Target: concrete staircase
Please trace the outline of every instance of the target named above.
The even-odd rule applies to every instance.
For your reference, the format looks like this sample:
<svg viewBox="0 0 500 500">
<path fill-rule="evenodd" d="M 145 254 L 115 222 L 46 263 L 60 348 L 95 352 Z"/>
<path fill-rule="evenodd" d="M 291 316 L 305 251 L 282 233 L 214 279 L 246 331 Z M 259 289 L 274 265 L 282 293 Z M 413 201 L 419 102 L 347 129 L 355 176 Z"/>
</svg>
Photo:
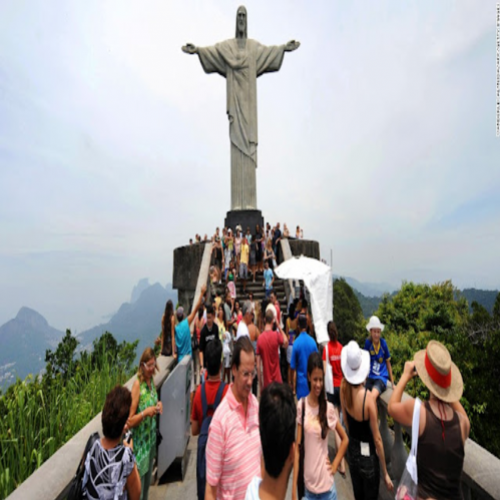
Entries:
<svg viewBox="0 0 500 500">
<path fill-rule="evenodd" d="M 252 291 L 255 301 L 262 301 L 265 297 L 265 290 L 263 284 L 264 280 L 262 271 L 256 274 L 255 282 L 253 282 L 253 276 L 249 272 L 249 278 L 246 285 L 246 293 L 243 293 L 243 281 L 237 277 L 236 282 L 237 299 L 240 299 L 240 304 L 248 297 L 248 293 Z M 277 296 L 283 314 L 287 313 L 287 300 L 284 281 L 280 279 L 275 275 L 275 281 L 274 279 L 273 289 Z M 224 298 L 225 284 L 224 279 L 221 284 L 217 286 L 217 290 Z"/>
</svg>

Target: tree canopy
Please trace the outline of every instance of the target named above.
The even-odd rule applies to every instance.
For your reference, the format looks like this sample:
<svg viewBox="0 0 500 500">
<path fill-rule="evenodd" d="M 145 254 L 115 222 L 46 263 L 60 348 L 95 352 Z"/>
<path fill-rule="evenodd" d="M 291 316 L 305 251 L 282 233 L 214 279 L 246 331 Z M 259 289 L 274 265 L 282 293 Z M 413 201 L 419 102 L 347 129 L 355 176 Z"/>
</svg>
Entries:
<svg viewBox="0 0 500 500">
<path fill-rule="evenodd" d="M 386 326 L 383 334 L 389 346 L 395 381 L 399 379 L 406 360 L 412 359 L 417 351 L 425 348 L 429 340 L 434 339 L 446 345 L 454 361 L 460 370 L 464 381 L 464 393 L 461 401 L 471 420 L 471 438 L 500 458 L 500 340 L 499 322 L 490 315 L 486 308 L 475 301 L 471 304 L 471 314 L 466 298 L 455 289 L 449 280 L 435 285 L 404 283 L 399 291 L 392 296 L 384 296 L 376 313 Z M 414 384 L 407 389 L 413 396 L 428 397 L 428 391 L 418 378 Z M 500 311 L 500 293 L 495 302 L 496 311 Z"/>
</svg>

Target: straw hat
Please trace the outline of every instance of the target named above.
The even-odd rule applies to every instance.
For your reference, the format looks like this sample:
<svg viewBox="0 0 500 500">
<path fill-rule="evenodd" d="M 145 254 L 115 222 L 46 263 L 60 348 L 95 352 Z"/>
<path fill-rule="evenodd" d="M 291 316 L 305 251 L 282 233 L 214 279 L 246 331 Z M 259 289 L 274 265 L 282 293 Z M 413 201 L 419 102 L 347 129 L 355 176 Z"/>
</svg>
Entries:
<svg viewBox="0 0 500 500">
<path fill-rule="evenodd" d="M 448 349 L 438 341 L 430 340 L 426 349 L 420 351 L 415 354 L 414 359 L 417 372 L 422 381 L 430 391 L 434 395 L 444 402 L 450 403 L 459 401 L 463 392 L 463 380 L 460 372 L 457 366 L 452 362 Z"/>
<path fill-rule="evenodd" d="M 366 329 L 369 331 L 374 328 L 381 329 L 379 330 L 383 331 L 385 326 L 381 323 L 379 318 L 376 316 L 371 316 L 369 322 L 366 326 Z"/>
<path fill-rule="evenodd" d="M 355 341 L 351 341 L 341 350 L 341 367 L 345 378 L 351 385 L 359 385 L 365 381 L 370 371 L 370 356 L 368 351 L 360 349 L 359 345 Z"/>
</svg>

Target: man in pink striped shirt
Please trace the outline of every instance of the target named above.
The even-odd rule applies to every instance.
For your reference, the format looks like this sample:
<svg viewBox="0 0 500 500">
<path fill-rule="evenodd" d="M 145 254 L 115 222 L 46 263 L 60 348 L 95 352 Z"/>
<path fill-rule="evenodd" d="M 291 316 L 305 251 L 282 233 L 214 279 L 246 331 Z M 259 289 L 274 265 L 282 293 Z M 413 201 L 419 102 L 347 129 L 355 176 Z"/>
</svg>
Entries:
<svg viewBox="0 0 500 500">
<path fill-rule="evenodd" d="M 244 500 L 248 485 L 254 476 L 261 476 L 261 449 L 259 429 L 258 402 L 256 398 L 251 392 L 253 379 L 256 375 L 254 350 L 249 337 L 243 336 L 235 344 L 232 361 L 232 372 L 234 380 L 215 413 L 210 424 L 208 440 L 206 450 L 207 476 L 206 493 L 205 500 L 226 499 Z"/>
</svg>

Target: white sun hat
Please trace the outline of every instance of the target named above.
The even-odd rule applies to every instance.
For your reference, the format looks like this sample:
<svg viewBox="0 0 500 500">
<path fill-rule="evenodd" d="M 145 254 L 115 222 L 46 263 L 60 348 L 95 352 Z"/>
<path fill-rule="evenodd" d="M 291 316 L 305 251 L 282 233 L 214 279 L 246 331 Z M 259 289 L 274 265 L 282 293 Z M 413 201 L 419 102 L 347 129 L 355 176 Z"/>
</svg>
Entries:
<svg viewBox="0 0 500 500">
<path fill-rule="evenodd" d="M 369 331 L 374 328 L 380 329 L 382 332 L 384 329 L 385 325 L 382 324 L 377 316 L 371 316 L 369 321 L 367 325 L 366 324 L 366 329 Z"/>
<path fill-rule="evenodd" d="M 365 381 L 370 371 L 370 355 L 368 351 L 361 349 L 355 341 L 351 341 L 341 350 L 341 366 L 345 379 L 352 385 L 359 385 Z"/>
</svg>

